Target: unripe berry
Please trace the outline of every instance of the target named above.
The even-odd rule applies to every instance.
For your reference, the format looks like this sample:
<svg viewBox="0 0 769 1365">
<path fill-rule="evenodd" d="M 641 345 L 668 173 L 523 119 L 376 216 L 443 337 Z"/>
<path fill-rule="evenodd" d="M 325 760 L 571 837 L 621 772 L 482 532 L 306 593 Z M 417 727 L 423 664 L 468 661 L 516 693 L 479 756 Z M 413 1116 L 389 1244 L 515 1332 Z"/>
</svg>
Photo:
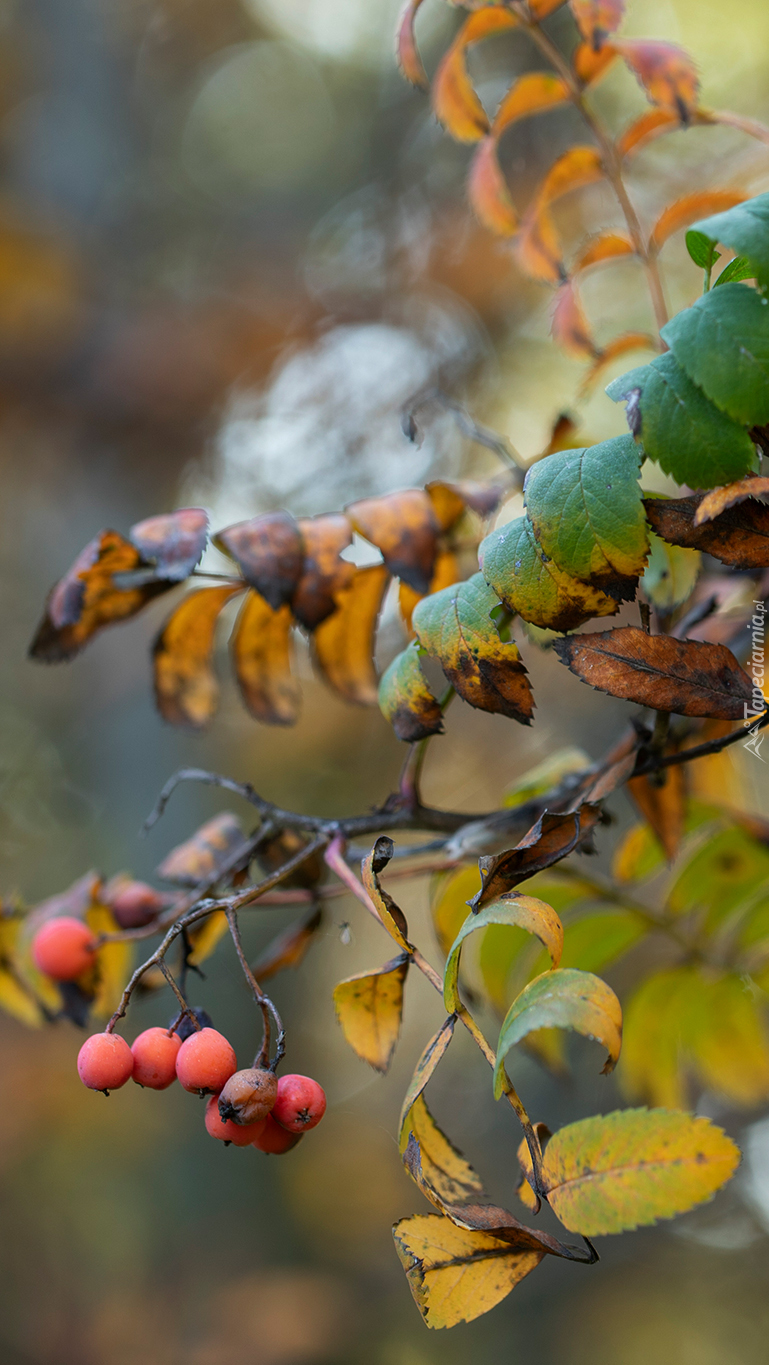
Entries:
<svg viewBox="0 0 769 1365">
<path fill-rule="evenodd" d="M 283 1154 L 293 1148 L 301 1139 L 302 1134 L 289 1131 L 279 1125 L 270 1114 L 263 1122 L 264 1125 L 260 1134 L 253 1140 L 252 1145 L 259 1150 L 267 1154 Z"/>
<path fill-rule="evenodd" d="M 296 1074 L 288 1074 L 279 1079 L 277 1089 L 277 1097 L 272 1111 L 274 1119 L 287 1130 L 296 1133 L 301 1133 L 315 1127 L 323 1117 L 326 1107 L 326 1096 L 321 1086 L 311 1078 Z"/>
<path fill-rule="evenodd" d="M 167 906 L 167 899 L 149 885 L 140 881 L 130 881 L 123 885 L 109 901 L 109 905 L 116 920 L 120 927 L 126 929 L 146 926 Z"/>
<path fill-rule="evenodd" d="M 205 1119 L 205 1125 L 208 1132 L 212 1137 L 231 1143 L 239 1147 L 250 1145 L 259 1137 L 264 1126 L 265 1119 L 246 1125 L 238 1125 L 230 1121 L 225 1121 L 221 1118 L 218 1105 L 218 1096 L 212 1096 L 207 1100 Z"/>
<path fill-rule="evenodd" d="M 189 1013 L 185 1013 L 177 1024 L 173 1019 L 168 1026 L 174 1025 L 174 1030 L 183 1042 L 194 1033 L 204 1028 L 213 1028 L 213 1022 L 209 1014 L 201 1006 L 195 1006 Z M 198 1021 L 199 1029 L 190 1017 L 190 1013 Z"/>
<path fill-rule="evenodd" d="M 166 1088 L 176 1080 L 176 1061 L 182 1040 L 174 1033 L 169 1034 L 167 1030 L 160 1027 L 153 1027 L 142 1032 L 136 1039 L 131 1048 L 133 1059 L 133 1080 L 141 1086 L 161 1090 Z"/>
<path fill-rule="evenodd" d="M 223 1088 L 219 1100 L 219 1111 L 223 1120 L 230 1120 L 236 1124 L 247 1125 L 267 1117 L 274 1105 L 278 1091 L 278 1084 L 274 1073 L 264 1069 L 250 1068 L 239 1071 L 232 1075 Z"/>
<path fill-rule="evenodd" d="M 201 1094 L 218 1094 L 236 1070 L 237 1063 L 234 1050 L 226 1038 L 213 1028 L 206 1028 L 192 1034 L 181 1044 L 176 1061 L 176 1074 L 184 1089 Z"/>
<path fill-rule="evenodd" d="M 90 1088 L 107 1092 L 119 1088 L 125 1084 L 132 1074 L 134 1059 L 130 1048 L 124 1038 L 114 1033 L 103 1032 L 93 1035 L 86 1040 L 78 1053 L 77 1068 L 81 1081 Z"/>
<path fill-rule="evenodd" d="M 39 971 L 57 981 L 72 981 L 84 973 L 93 963 L 95 942 L 94 935 L 85 922 L 74 917 L 62 916 L 48 921 L 39 929 L 32 942 L 32 954 L 34 962 Z"/>
</svg>

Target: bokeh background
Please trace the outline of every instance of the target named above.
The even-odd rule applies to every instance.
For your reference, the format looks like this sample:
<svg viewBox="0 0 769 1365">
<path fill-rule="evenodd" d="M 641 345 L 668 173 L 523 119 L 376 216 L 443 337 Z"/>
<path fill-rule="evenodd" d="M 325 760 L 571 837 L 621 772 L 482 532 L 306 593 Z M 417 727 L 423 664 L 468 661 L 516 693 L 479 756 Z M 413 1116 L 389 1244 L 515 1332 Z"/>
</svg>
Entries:
<svg viewBox="0 0 769 1365">
<path fill-rule="evenodd" d="M 45 668 L 24 659 L 46 590 L 95 531 L 193 502 L 210 506 L 215 527 L 279 505 L 303 515 L 453 471 L 489 473 L 494 457 L 466 444 L 441 414 L 426 413 L 421 447 L 403 439 L 397 410 L 413 391 L 437 378 L 530 456 L 542 448 L 559 411 L 576 411 L 593 440 L 620 430 L 622 415 L 602 395 L 578 402 L 581 369 L 549 345 L 548 295 L 516 273 L 509 251 L 473 224 L 462 195 L 468 152 L 443 136 L 422 97 L 399 80 L 392 56 L 393 0 L 0 0 L 0 459 L 3 477 L 0 822 L 3 891 L 35 904 L 91 868 L 150 876 L 165 852 L 226 803 L 209 791 L 182 789 L 149 840 L 136 833 L 165 778 L 190 762 L 247 779 L 280 804 L 330 814 L 364 810 L 392 789 L 403 753 L 379 712 L 348 710 L 316 681 L 303 657 L 303 718 L 292 732 L 260 727 L 243 712 L 223 667 L 220 716 L 202 736 L 169 730 L 152 711 L 148 651 L 159 612 L 102 637 L 70 667 Z M 592 1270 L 547 1262 L 489 1317 L 444 1335 L 426 1332 L 391 1246 L 390 1222 L 420 1206 L 400 1166 L 394 1135 L 401 1096 L 416 1057 L 441 1016 L 424 982 L 411 981 L 403 1036 L 391 1075 L 378 1080 L 345 1048 L 330 1005 L 333 981 L 381 961 L 386 945 L 352 902 L 338 900 L 310 957 L 274 987 L 289 1028 L 291 1068 L 316 1074 L 330 1095 L 325 1123 L 284 1161 L 211 1143 L 194 1097 L 127 1088 L 106 1101 L 79 1086 L 73 1064 L 82 1037 L 67 1023 L 39 1035 L 3 1018 L 0 1027 L 0 1362 L 9 1365 L 429 1365 L 528 1358 L 579 1365 L 759 1365 L 769 1327 L 769 1123 L 728 1119 L 748 1153 L 739 1180 L 708 1209 L 660 1229 L 601 1242 L 602 1265 Z M 471 811 L 493 806 L 514 778 L 565 741 L 599 752 L 624 721 L 622 704 L 596 696 L 531 647 L 527 653 L 540 710 L 532 731 L 456 706 L 427 766 L 427 797 Z M 684 42 L 702 66 L 704 104 L 768 119 L 769 7 L 755 0 L 636 0 L 625 31 Z M 632 183 L 644 216 L 697 183 L 769 188 L 769 151 L 729 130 L 692 130 L 663 140 L 637 158 Z M 484 1064 L 458 1036 L 432 1088 L 434 1109 L 504 1203 L 512 1198 L 518 1137 L 511 1114 L 494 1105 Z M 516 1077 L 533 1113 L 555 1125 L 617 1103 L 612 1081 L 596 1077 L 595 1056 L 575 1047 L 573 1082 L 556 1084 L 524 1058 Z M 198 987 L 201 1002 L 247 1058 L 257 1022 L 225 941 Z M 506 165 L 522 197 L 576 131 L 569 112 L 527 122 L 505 144 Z M 650 321 L 632 265 L 619 266 L 585 287 L 599 338 Z M 504 38 L 473 59 L 480 92 L 491 105 L 534 54 Z M 430 69 L 459 21 L 450 7 L 427 0 L 418 29 Z M 599 93 L 608 118 L 623 122 L 643 106 L 630 75 L 617 71 Z M 667 289 L 676 308 L 698 291 L 680 241 L 666 247 Z M 567 209 L 572 229 L 615 212 L 598 187 Z M 434 960 L 423 884 L 404 887 L 404 906 Z M 245 931 L 254 952 L 292 912 L 254 914 Z M 747 806 L 767 809 L 756 763 L 734 769 Z M 137 1006 L 135 1031 L 170 1015 L 170 1002 L 155 996 Z M 380 633 L 383 660 L 402 646 L 393 612 Z"/>
</svg>

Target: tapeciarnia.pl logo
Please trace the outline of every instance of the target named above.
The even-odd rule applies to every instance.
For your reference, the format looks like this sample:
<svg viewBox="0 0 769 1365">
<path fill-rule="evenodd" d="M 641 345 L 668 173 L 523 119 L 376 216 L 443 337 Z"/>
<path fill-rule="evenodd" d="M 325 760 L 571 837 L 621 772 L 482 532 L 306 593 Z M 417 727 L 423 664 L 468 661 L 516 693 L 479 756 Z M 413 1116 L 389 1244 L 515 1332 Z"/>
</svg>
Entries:
<svg viewBox="0 0 769 1365">
<path fill-rule="evenodd" d="M 750 661 L 750 669 L 753 686 L 753 693 L 750 703 L 744 703 L 744 724 L 749 731 L 749 737 L 743 746 L 763 762 L 763 758 L 760 751 L 765 736 L 758 728 L 757 721 L 764 713 L 767 707 L 764 692 L 765 668 L 765 603 L 759 600 L 752 603 L 756 609 L 747 627 L 752 635 Z"/>
</svg>

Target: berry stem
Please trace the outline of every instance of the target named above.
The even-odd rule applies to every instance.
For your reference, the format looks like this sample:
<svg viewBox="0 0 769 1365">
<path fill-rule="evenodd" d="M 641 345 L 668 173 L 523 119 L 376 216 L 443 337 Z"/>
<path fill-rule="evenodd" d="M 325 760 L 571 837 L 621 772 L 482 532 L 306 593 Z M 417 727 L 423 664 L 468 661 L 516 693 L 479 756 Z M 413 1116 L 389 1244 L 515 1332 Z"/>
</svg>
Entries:
<svg viewBox="0 0 769 1365">
<path fill-rule="evenodd" d="M 254 1068 L 268 1068 L 274 1072 L 285 1054 L 285 1031 L 280 1017 L 272 1001 L 261 989 L 249 965 L 243 949 L 237 915 L 235 909 L 228 909 L 225 913 L 238 958 L 255 1000 L 262 1013 L 263 1021 L 263 1034 L 261 1046 L 253 1063 Z M 271 1027 L 270 1013 L 273 1017 L 278 1031 L 275 1056 L 270 1066 Z"/>
</svg>

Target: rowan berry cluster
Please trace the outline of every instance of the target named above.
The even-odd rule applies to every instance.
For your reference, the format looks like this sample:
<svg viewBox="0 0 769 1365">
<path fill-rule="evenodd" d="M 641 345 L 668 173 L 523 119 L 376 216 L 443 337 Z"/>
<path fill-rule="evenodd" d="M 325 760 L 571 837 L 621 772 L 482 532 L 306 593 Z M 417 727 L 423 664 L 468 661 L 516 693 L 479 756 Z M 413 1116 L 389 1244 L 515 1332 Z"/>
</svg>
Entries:
<svg viewBox="0 0 769 1365">
<path fill-rule="evenodd" d="M 195 1008 L 167 1027 L 152 1027 L 141 1033 L 130 1047 L 123 1037 L 109 1030 L 89 1036 L 79 1051 L 77 1066 L 80 1078 L 87 1087 L 108 1093 L 133 1079 L 139 1086 L 159 1090 L 166 1089 L 177 1079 L 185 1090 L 207 1098 L 205 1125 L 209 1134 L 227 1144 L 252 1146 L 268 1154 L 284 1154 L 296 1145 L 304 1132 L 318 1125 L 326 1109 L 326 1097 L 320 1085 L 309 1077 L 293 1074 L 277 1078 L 272 1069 L 257 1065 L 238 1071 L 235 1051 L 227 1039 L 213 1027 L 205 1012 Z M 36 967 L 57 982 L 76 980 L 92 963 L 96 940 L 84 921 L 62 916 L 43 925 L 31 944 Z"/>
</svg>

